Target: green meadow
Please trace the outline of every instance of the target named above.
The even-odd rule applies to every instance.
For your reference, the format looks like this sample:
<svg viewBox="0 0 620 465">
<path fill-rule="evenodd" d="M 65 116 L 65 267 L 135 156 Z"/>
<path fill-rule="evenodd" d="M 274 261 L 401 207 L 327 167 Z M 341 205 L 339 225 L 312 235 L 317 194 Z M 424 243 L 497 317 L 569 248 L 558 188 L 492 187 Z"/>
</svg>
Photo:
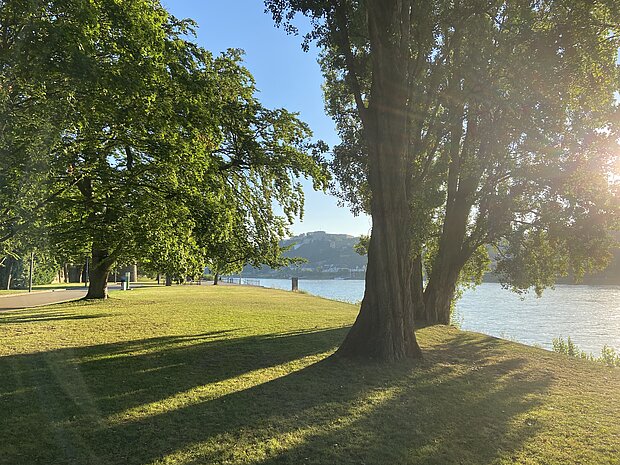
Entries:
<svg viewBox="0 0 620 465">
<path fill-rule="evenodd" d="M 355 306 L 301 294 L 257 288 L 226 286 L 189 286 L 113 292 L 108 302 L 80 302 L 0 313 L 0 464 L 176 465 L 221 464 L 616 464 L 620 463 L 620 370 L 451 327 L 428 327 L 417 331 L 425 359 L 392 364 L 364 363 L 330 357 L 358 313 Z"/>
</svg>

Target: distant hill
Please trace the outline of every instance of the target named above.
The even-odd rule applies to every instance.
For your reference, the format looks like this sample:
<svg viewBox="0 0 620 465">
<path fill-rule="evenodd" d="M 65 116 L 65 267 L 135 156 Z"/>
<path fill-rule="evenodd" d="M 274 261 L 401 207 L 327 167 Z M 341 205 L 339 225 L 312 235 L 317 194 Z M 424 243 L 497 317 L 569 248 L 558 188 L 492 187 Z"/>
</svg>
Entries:
<svg viewBox="0 0 620 465">
<path fill-rule="evenodd" d="M 294 276 L 310 279 L 331 279 L 335 278 L 352 279 L 364 279 L 367 263 L 367 256 L 361 256 L 355 252 L 354 245 L 358 242 L 359 237 L 343 234 L 330 234 L 323 231 L 315 231 L 295 236 L 282 242 L 282 246 L 292 246 L 284 255 L 288 257 L 304 258 L 306 262 L 301 264 L 276 270 L 266 267 L 259 269 L 247 266 L 242 273 L 245 277 L 286 278 Z M 613 253 L 614 257 L 609 267 L 605 271 L 583 278 L 583 284 L 590 284 L 620 285 L 620 249 L 615 249 Z M 497 276 L 488 272 L 483 281 L 490 282 L 497 282 Z M 560 283 L 572 284 L 573 280 L 569 278 L 559 279 Z"/>
<path fill-rule="evenodd" d="M 293 258 L 302 258 L 307 261 L 301 264 L 276 270 L 267 267 L 259 269 L 246 267 L 243 272 L 243 276 L 254 277 L 278 277 L 287 278 L 293 276 L 309 278 L 344 278 L 363 279 L 367 263 L 367 257 L 358 255 L 354 250 L 354 246 L 360 238 L 354 236 L 342 234 L 330 234 L 323 231 L 315 231 L 295 236 L 282 242 L 283 247 L 292 247 L 283 255 Z"/>
</svg>

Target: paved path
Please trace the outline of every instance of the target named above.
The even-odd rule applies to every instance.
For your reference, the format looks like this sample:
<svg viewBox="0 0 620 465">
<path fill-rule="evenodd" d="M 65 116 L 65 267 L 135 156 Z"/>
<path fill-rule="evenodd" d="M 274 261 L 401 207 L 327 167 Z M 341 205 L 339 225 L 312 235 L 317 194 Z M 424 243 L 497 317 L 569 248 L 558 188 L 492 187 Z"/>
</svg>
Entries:
<svg viewBox="0 0 620 465">
<path fill-rule="evenodd" d="M 58 303 L 83 298 L 87 292 L 86 288 L 80 288 L 76 289 L 60 289 L 49 292 L 43 292 L 23 293 L 5 297 L 0 299 L 0 311 L 9 310 L 21 309 Z"/>
<path fill-rule="evenodd" d="M 68 301 L 80 299 L 86 296 L 87 290 L 84 286 L 79 288 L 56 289 L 52 291 L 25 293 L 21 293 L 9 296 L 3 296 L 0 300 L 0 311 L 22 309 L 60 303 Z M 112 285 L 108 286 L 108 290 L 120 290 L 120 285 Z M 132 289 L 143 287 L 139 284 L 132 284 Z"/>
</svg>

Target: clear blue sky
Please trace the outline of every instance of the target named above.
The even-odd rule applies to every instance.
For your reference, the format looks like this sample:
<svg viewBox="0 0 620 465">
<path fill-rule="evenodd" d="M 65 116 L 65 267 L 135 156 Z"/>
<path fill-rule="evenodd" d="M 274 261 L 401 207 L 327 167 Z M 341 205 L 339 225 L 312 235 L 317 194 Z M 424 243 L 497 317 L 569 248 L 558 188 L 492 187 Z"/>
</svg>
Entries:
<svg viewBox="0 0 620 465">
<path fill-rule="evenodd" d="M 317 51 L 303 52 L 301 48 L 301 38 L 287 35 L 283 30 L 275 28 L 272 18 L 264 12 L 263 1 L 257 0 L 162 0 L 163 5 L 177 18 L 192 18 L 198 23 L 197 42 L 204 47 L 218 53 L 230 47 L 246 50 L 245 65 L 254 75 L 261 102 L 270 108 L 283 107 L 300 113 L 302 119 L 310 125 L 317 139 L 322 139 L 332 146 L 338 141 L 331 119 L 325 115 L 321 88 L 322 78 L 317 61 Z M 368 217 L 354 217 L 347 208 L 338 207 L 336 198 L 325 194 L 312 191 L 311 185 L 306 184 L 306 204 L 304 221 L 295 223 L 292 230 L 295 234 L 311 231 L 322 230 L 332 233 L 343 233 L 357 235 L 369 233 L 371 223 Z"/>
</svg>

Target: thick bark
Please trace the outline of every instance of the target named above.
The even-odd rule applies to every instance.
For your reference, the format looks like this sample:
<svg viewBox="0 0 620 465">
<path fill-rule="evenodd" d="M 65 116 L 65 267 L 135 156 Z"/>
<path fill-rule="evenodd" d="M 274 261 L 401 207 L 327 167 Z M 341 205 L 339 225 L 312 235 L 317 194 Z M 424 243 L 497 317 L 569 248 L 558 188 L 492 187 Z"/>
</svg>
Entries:
<svg viewBox="0 0 620 465">
<path fill-rule="evenodd" d="M 379 1 L 369 2 L 369 30 L 373 51 L 372 55 L 373 79 L 370 103 L 368 109 L 360 109 L 368 152 L 369 171 L 368 180 L 372 194 L 371 211 L 373 226 L 369 245 L 365 292 L 359 315 L 338 352 L 343 355 L 388 360 L 396 360 L 408 357 L 421 357 L 421 351 L 415 338 L 411 280 L 412 272 L 408 194 L 408 161 L 407 106 L 405 61 L 398 46 L 386 39 L 394 32 L 394 2 L 388 7 Z"/>
<path fill-rule="evenodd" d="M 368 152 L 368 180 L 372 196 L 371 200 L 372 232 L 369 245 L 365 292 L 359 315 L 337 353 L 351 357 L 374 358 L 390 361 L 410 357 L 421 357 L 421 352 L 414 333 L 414 317 L 411 287 L 412 272 L 410 215 L 408 196 L 409 182 L 407 76 L 409 15 L 397 7 L 397 2 L 373 0 L 368 2 L 369 14 L 369 33 L 372 50 L 372 71 L 373 77 L 368 108 L 364 107 L 360 95 L 355 95 L 364 129 L 364 134 Z M 350 82 L 354 82 L 354 69 L 350 69 Z M 340 21 L 341 29 L 345 31 L 344 21 Z M 342 41 L 346 43 L 346 34 L 342 34 Z"/>
<path fill-rule="evenodd" d="M 424 295 L 424 301 L 426 317 L 426 321 L 431 324 L 450 324 L 451 318 L 451 310 L 460 273 L 472 253 L 464 245 L 467 228 L 467 221 L 471 205 L 466 202 L 464 197 L 461 195 L 453 201 L 448 203 L 438 254 L 434 262 L 432 271 Z"/>
<path fill-rule="evenodd" d="M 409 283 L 411 272 L 410 259 L 402 260 L 398 259 L 399 247 L 386 231 L 385 225 L 374 224 L 369 246 L 368 265 L 366 276 L 366 288 L 359 315 L 337 353 L 349 357 L 373 358 L 391 361 L 409 357 L 417 358 L 421 356 L 421 351 L 417 343 L 414 331 L 414 317 Z"/>
<path fill-rule="evenodd" d="M 450 162 L 448 171 L 446 208 L 443 227 L 437 256 L 434 261 L 431 274 L 424 298 L 428 322 L 435 324 L 449 324 L 451 320 L 451 310 L 460 273 L 474 251 L 474 247 L 467 240 L 467 227 L 482 173 L 479 168 L 474 169 L 470 163 L 473 158 L 484 158 L 486 149 L 479 142 L 479 112 L 476 106 L 469 106 L 466 110 L 462 101 L 455 99 L 456 103 L 450 109 L 451 118 L 450 140 L 449 144 Z M 457 73 L 452 77 L 450 87 L 459 88 L 461 76 Z M 467 128 L 463 139 L 463 116 L 467 114 Z M 459 46 L 455 44 L 455 55 L 459 56 Z"/>
<path fill-rule="evenodd" d="M 445 268 L 436 273 L 432 274 L 424 294 L 425 321 L 430 324 L 450 324 L 451 318 L 451 306 L 454 299 L 460 269 L 449 268 Z"/>
<path fill-rule="evenodd" d="M 171 275 L 167 273 L 165 276 L 165 286 L 172 286 L 172 277 Z"/>
<path fill-rule="evenodd" d="M 219 274 L 216 273 L 214 276 L 213 286 L 214 285 L 218 285 L 219 279 Z"/>
<path fill-rule="evenodd" d="M 86 299 L 108 299 L 108 276 L 112 267 L 113 261 L 110 257 L 108 251 L 97 247 L 93 245 L 92 252 L 92 257 L 89 266 L 89 285 Z"/>
</svg>

